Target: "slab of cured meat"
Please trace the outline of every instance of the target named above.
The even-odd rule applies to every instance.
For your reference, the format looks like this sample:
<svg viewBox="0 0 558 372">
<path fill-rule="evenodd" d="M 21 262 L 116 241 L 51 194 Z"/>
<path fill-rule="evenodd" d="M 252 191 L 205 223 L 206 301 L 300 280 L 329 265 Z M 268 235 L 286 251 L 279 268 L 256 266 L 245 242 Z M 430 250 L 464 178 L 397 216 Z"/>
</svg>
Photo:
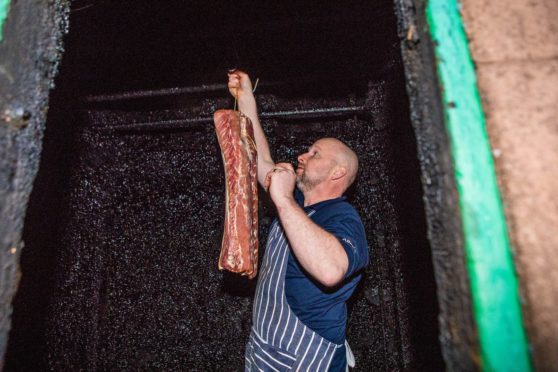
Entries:
<svg viewBox="0 0 558 372">
<path fill-rule="evenodd" d="M 218 267 L 253 278 L 256 276 L 258 265 L 258 217 L 257 156 L 252 123 L 247 117 L 238 111 L 228 110 L 219 110 L 214 113 L 214 122 L 224 164 L 226 191 L 226 206 L 223 238 Z"/>
</svg>

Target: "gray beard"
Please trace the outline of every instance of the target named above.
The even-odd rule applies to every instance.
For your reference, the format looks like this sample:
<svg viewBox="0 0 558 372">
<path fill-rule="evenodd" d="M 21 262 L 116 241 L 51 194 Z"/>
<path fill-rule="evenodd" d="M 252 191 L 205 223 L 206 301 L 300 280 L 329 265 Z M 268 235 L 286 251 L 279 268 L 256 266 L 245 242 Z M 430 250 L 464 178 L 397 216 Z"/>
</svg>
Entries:
<svg viewBox="0 0 558 372">
<path fill-rule="evenodd" d="M 308 191 L 312 190 L 312 189 L 323 181 L 322 179 L 312 179 L 306 176 L 305 172 L 304 172 L 299 176 L 297 176 L 296 183 L 298 188 L 302 191 Z"/>
</svg>

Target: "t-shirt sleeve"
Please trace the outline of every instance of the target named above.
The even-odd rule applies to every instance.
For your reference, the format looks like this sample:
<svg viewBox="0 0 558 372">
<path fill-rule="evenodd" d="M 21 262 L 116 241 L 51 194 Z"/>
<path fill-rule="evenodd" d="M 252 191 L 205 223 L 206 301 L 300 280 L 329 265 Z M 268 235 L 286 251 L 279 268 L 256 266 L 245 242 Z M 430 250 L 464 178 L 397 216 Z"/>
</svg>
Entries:
<svg viewBox="0 0 558 372">
<path fill-rule="evenodd" d="M 368 246 L 366 242 L 366 238 L 361 220 L 356 214 L 339 214 L 329 219 L 322 227 L 337 238 L 347 253 L 349 266 L 345 277 L 348 277 L 367 266 L 369 261 Z"/>
</svg>

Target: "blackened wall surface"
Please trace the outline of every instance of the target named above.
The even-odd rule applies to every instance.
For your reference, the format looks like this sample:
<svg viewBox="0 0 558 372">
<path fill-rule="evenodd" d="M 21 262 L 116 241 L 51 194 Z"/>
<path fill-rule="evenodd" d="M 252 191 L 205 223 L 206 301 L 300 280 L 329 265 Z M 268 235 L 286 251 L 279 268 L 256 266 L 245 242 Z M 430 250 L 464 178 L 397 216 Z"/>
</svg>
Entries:
<svg viewBox="0 0 558 372">
<path fill-rule="evenodd" d="M 60 197 L 58 207 L 50 209 L 57 233 L 55 241 L 36 239 L 29 266 L 53 264 L 56 278 L 45 301 L 47 312 L 35 321 L 46 347 L 36 349 L 35 360 L 17 358 L 32 340 L 23 331 L 13 339 L 9 367 L 34 369 L 37 365 L 57 369 L 140 369 L 185 370 L 242 369 L 243 352 L 250 325 L 251 304 L 255 282 L 217 271 L 216 266 L 220 246 L 224 208 L 224 179 L 220 153 L 211 124 L 194 125 L 188 130 L 141 133 L 104 133 L 103 127 L 181 117 L 190 112 L 178 109 L 152 112 L 92 111 L 73 116 L 62 110 L 57 117 L 67 130 L 46 133 L 65 138 L 72 131 L 76 142 L 69 141 L 64 148 L 74 154 L 59 177 L 68 180 L 61 185 L 45 182 L 40 190 L 55 198 L 58 185 L 68 190 L 68 195 Z M 407 369 L 421 366 L 436 370 L 442 368 L 437 342 L 434 289 L 424 285 L 420 300 L 415 302 L 417 283 L 433 283 L 431 271 L 409 271 L 405 266 L 406 254 L 419 259 L 412 262 L 428 266 L 428 245 L 420 227 L 412 227 L 405 213 L 408 203 L 416 204 L 416 195 L 407 187 L 398 184 L 406 167 L 398 167 L 409 143 L 399 137 L 406 124 L 387 125 L 395 117 L 396 84 L 385 83 L 371 84 L 367 102 L 375 116 L 334 119 L 263 122 L 276 159 L 291 161 L 319 137 L 332 136 L 342 138 L 359 153 L 361 164 L 360 178 L 351 193 L 351 199 L 364 220 L 373 259 L 351 308 L 348 335 L 361 370 Z M 261 193 L 261 241 L 265 241 L 267 228 L 276 214 L 266 195 Z M 259 101 L 263 110 L 280 110 L 293 105 L 274 96 L 264 96 Z M 233 102 L 213 100 L 199 110 L 208 115 L 213 108 L 230 106 Z M 36 294 L 29 288 L 19 296 L 22 305 Z M 55 260 L 40 260 L 40 249 L 49 249 Z M 303 109 L 317 106 L 314 100 L 297 101 Z M 30 213 L 29 232 L 37 232 L 38 220 L 33 220 Z M 416 314 L 422 311 L 430 317 L 417 319 Z"/>
<path fill-rule="evenodd" d="M 67 26 L 68 1 L 53 1 L 39 5 L 36 1 L 11 1 L 7 19 L 3 26 L 3 39 L 0 43 L 0 268 L 1 272 L 0 289 L 0 363 L 2 365 L 10 327 L 12 309 L 11 302 L 19 276 L 18 266 L 20 253 L 24 245 L 21 238 L 24 218 L 32 184 L 37 172 L 41 150 L 41 143 L 48 104 L 48 95 L 62 54 L 62 35 Z"/>
<path fill-rule="evenodd" d="M 69 208 L 76 212 L 69 217 L 64 237 L 69 246 L 60 252 L 59 264 L 61 268 L 56 297 L 52 304 L 48 335 L 51 354 L 58 356 L 50 360 L 50 365 L 61 369 L 82 366 L 104 370 L 113 368 L 127 370 L 157 369 L 162 370 L 207 370 L 237 366 L 242 362 L 242 355 L 234 351 L 239 350 L 246 335 L 252 281 L 239 287 L 240 294 L 230 293 L 227 287 L 234 278 L 225 281 L 215 267 L 220 245 L 223 210 L 223 174 L 213 134 L 210 126 L 209 130 L 158 135 L 100 136 L 90 133 L 84 134 L 82 151 Z M 107 119 L 96 117 L 90 121 L 106 123 Z"/>
</svg>

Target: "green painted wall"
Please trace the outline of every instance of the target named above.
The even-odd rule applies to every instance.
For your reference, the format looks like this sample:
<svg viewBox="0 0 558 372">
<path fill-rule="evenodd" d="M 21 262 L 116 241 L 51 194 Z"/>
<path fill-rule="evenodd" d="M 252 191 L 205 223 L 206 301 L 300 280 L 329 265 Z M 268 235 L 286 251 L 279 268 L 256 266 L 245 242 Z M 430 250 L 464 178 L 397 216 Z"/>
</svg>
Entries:
<svg viewBox="0 0 558 372">
<path fill-rule="evenodd" d="M 456 181 L 459 194 L 468 270 L 473 298 L 474 316 L 476 322 L 481 352 L 482 369 L 486 371 L 531 371 L 531 366 L 520 306 L 517 278 L 513 261 L 489 143 L 485 127 L 485 120 L 477 87 L 474 67 L 468 48 L 468 44 L 456 0 L 429 0 L 427 7 L 427 20 L 431 37 L 435 46 L 436 66 L 441 88 L 447 130 L 450 138 Z"/>
<path fill-rule="evenodd" d="M 7 17 L 7 15 L 9 7 L 10 0 L 0 0 L 0 41 L 2 41 L 3 37 L 3 26 L 4 22 Z"/>
</svg>

